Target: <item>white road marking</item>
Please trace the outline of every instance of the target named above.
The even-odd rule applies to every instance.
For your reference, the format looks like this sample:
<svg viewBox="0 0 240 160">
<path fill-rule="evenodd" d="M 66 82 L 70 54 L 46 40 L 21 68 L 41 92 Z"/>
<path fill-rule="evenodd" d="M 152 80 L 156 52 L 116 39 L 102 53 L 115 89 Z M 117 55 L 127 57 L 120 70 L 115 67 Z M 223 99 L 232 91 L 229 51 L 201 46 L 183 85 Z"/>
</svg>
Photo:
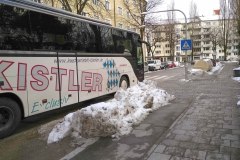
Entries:
<svg viewBox="0 0 240 160">
<path fill-rule="evenodd" d="M 148 79 L 150 79 L 158 77 L 159 76 L 155 76 L 147 78 Z"/>
<path fill-rule="evenodd" d="M 168 76 L 162 76 L 157 78 L 156 77 L 156 81 L 158 79 L 161 79 L 166 77 Z"/>
<path fill-rule="evenodd" d="M 99 137 L 95 137 L 97 138 L 91 138 L 87 139 L 87 140 L 83 146 L 82 144 L 82 146 L 77 148 L 59 160 L 69 160 L 75 156 L 79 153 L 83 151 L 86 147 L 94 143 L 99 140 Z"/>
<path fill-rule="evenodd" d="M 169 76 L 171 77 L 167 77 L 166 79 L 169 79 L 175 76 Z"/>
</svg>

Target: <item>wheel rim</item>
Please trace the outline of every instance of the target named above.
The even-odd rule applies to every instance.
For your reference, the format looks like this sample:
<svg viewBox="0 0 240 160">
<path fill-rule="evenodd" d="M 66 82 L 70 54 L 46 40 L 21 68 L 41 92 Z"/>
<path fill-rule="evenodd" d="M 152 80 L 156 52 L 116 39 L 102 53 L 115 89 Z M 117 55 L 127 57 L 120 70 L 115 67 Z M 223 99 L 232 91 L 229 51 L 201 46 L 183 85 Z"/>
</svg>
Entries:
<svg viewBox="0 0 240 160">
<path fill-rule="evenodd" d="M 10 126 L 12 124 L 14 117 L 13 119 L 13 114 L 12 110 L 7 107 L 3 106 L 0 106 L 0 130 L 1 130 L 6 127 Z"/>
<path fill-rule="evenodd" d="M 121 88 L 125 90 L 128 88 L 128 85 L 126 80 L 123 80 L 121 84 Z"/>
</svg>

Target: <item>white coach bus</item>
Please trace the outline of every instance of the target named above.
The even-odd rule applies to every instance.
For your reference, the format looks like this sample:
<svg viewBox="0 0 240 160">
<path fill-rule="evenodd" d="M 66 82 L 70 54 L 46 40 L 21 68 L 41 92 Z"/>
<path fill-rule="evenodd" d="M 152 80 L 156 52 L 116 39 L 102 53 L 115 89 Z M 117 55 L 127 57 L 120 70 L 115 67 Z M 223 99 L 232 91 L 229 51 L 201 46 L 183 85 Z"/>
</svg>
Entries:
<svg viewBox="0 0 240 160">
<path fill-rule="evenodd" d="M 19 124 L 21 119 L 41 113 L 73 104 L 100 96 L 116 92 L 120 86 L 125 89 L 144 80 L 142 42 L 139 35 L 134 32 L 119 29 L 111 26 L 110 24 L 88 18 L 44 5 L 29 1 L 23 0 L 0 0 L 0 138 L 4 138 L 12 134 Z"/>
</svg>

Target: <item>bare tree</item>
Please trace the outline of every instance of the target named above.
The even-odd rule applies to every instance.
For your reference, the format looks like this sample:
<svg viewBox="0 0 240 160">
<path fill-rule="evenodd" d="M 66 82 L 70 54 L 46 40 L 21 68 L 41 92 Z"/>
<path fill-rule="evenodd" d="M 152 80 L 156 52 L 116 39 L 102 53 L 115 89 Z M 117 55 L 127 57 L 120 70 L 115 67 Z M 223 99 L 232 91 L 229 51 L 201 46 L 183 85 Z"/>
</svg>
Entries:
<svg viewBox="0 0 240 160">
<path fill-rule="evenodd" d="M 224 60 L 227 60 L 227 52 L 230 45 L 232 45 L 229 43 L 233 41 L 232 40 L 234 34 L 234 30 L 233 19 L 231 15 L 231 13 L 230 2 L 227 0 L 220 0 L 220 14 L 221 12 L 220 19 L 220 38 L 221 40 L 219 44 L 222 49 L 223 49 L 224 53 Z"/>
<path fill-rule="evenodd" d="M 195 45 L 199 47 L 200 43 L 200 42 L 196 40 L 202 39 L 201 38 L 201 36 L 198 36 L 200 35 L 195 33 L 200 33 L 201 29 L 201 28 L 198 27 L 200 19 L 199 18 L 198 9 L 196 3 L 192 0 L 190 3 L 189 15 L 190 21 L 189 25 L 190 31 L 190 36 L 193 42 L 191 56 L 191 58 L 193 61 L 194 51 L 196 51 Z M 201 53 L 201 50 L 200 51 Z"/>
<path fill-rule="evenodd" d="M 124 7 L 126 7 L 128 14 L 129 12 L 130 18 L 126 17 L 124 17 L 125 21 L 132 26 L 133 26 L 140 29 L 140 35 L 143 40 L 145 35 L 144 32 L 144 28 L 140 27 L 142 26 L 146 23 L 150 24 L 151 23 L 146 22 L 145 15 L 138 17 L 135 15 L 141 15 L 142 12 L 147 12 L 162 4 L 163 2 L 163 0 L 148 0 L 148 2 L 147 2 L 144 0 L 136 0 L 131 2 L 134 4 L 130 4 L 130 1 L 124 0 L 122 0 L 124 5 Z"/>
<path fill-rule="evenodd" d="M 61 3 L 65 10 L 72 12 L 73 12 L 73 9 L 77 11 L 76 12 L 77 14 L 81 14 L 84 8 L 87 7 L 90 9 L 90 12 L 88 13 L 90 17 L 94 17 L 94 15 L 98 15 L 102 17 L 103 19 L 104 15 L 102 11 L 104 9 L 106 12 L 107 10 L 108 15 L 111 15 L 105 7 L 106 7 L 105 2 L 105 0 L 95 0 L 93 5 L 91 2 L 90 4 L 91 0 L 57 0 Z"/>
<path fill-rule="evenodd" d="M 162 27 L 158 25 L 154 26 L 156 25 L 152 25 L 147 27 L 145 32 L 147 39 L 148 45 L 149 43 L 148 57 L 152 56 L 152 59 L 155 59 L 155 55 L 156 45 L 160 42 L 165 41 L 164 38 L 163 34 L 162 36 L 161 28 L 159 27 Z"/>
<path fill-rule="evenodd" d="M 169 44 L 170 52 L 170 60 L 174 61 L 174 59 L 175 47 L 178 42 L 179 36 L 181 36 L 177 34 L 176 27 L 177 26 L 176 17 L 175 11 L 169 11 L 171 12 L 167 12 L 167 19 L 165 27 L 166 40 Z M 172 1 L 168 7 L 168 10 L 173 10 L 175 9 L 175 5 L 174 0 L 172 0 Z"/>
<path fill-rule="evenodd" d="M 212 27 L 209 31 L 209 36 L 210 34 L 209 39 L 209 40 L 212 44 L 212 48 L 213 52 L 216 52 L 216 47 L 220 45 L 221 39 L 220 41 L 221 37 L 220 38 L 221 33 L 220 35 L 221 32 L 218 26 L 214 26 L 216 27 Z"/>
</svg>

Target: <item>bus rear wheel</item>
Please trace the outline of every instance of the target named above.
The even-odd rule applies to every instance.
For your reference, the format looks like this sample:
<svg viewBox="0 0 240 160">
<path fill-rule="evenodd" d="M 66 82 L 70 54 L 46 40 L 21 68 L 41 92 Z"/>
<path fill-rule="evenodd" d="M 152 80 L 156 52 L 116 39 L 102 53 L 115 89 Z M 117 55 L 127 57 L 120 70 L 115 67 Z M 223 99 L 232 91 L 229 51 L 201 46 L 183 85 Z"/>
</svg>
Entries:
<svg viewBox="0 0 240 160">
<path fill-rule="evenodd" d="M 125 90 L 127 90 L 128 86 L 129 88 L 129 83 L 127 78 L 124 76 L 122 76 L 120 80 L 120 85 L 118 86 Z"/>
<path fill-rule="evenodd" d="M 16 129 L 18 126 L 21 120 L 21 111 L 18 104 L 14 101 L 13 100 L 8 98 L 3 97 L 1 98 L 0 99 L 0 139 L 4 138 L 11 135 Z"/>
</svg>

